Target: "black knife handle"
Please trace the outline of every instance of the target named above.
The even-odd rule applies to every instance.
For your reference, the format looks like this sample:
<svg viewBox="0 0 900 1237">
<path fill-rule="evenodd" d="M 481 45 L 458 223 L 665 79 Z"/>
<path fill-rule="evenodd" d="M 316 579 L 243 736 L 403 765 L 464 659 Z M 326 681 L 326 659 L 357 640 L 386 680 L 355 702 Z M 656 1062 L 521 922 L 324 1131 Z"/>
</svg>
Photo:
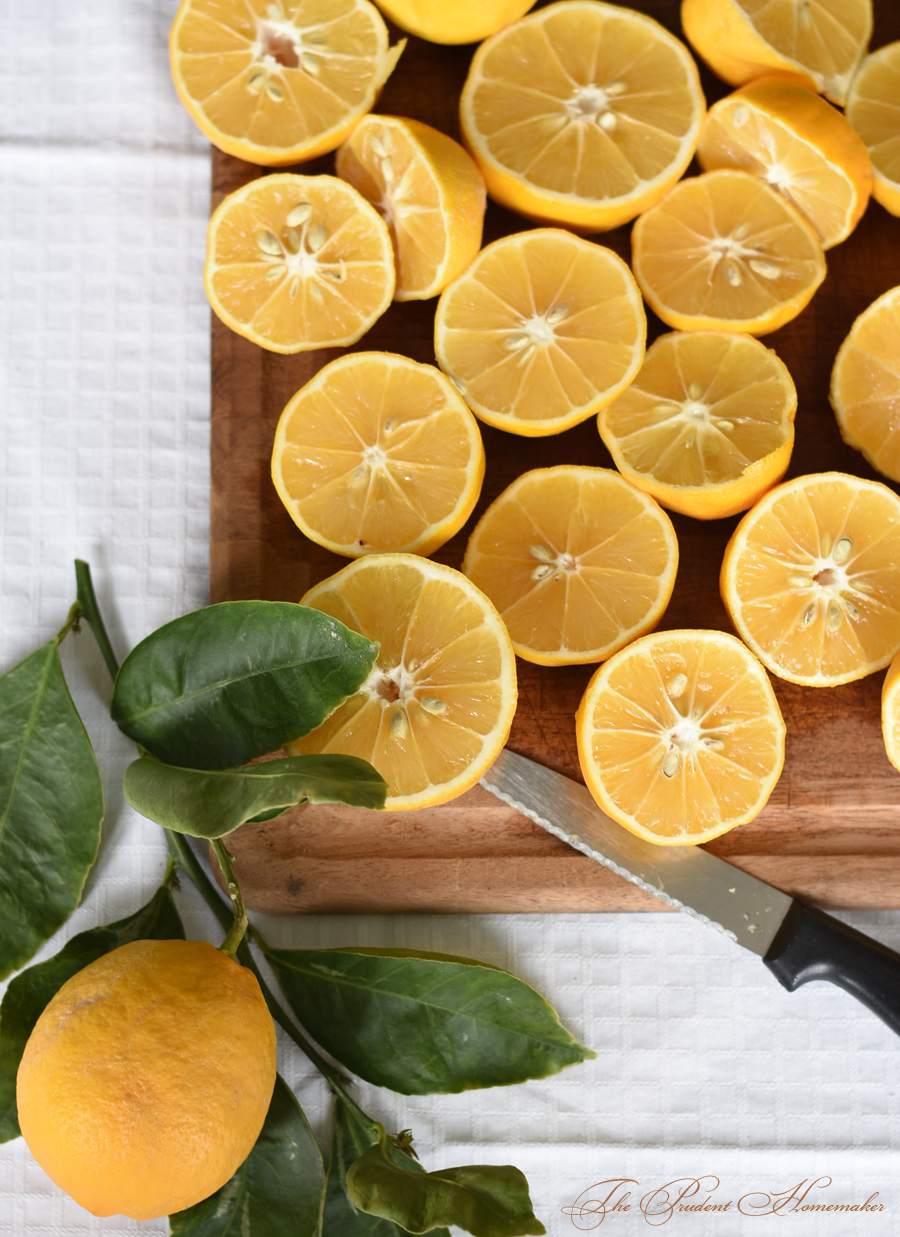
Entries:
<svg viewBox="0 0 900 1237">
<path fill-rule="evenodd" d="M 782 985 L 791 992 L 811 980 L 828 981 L 848 991 L 886 1023 L 895 1033 L 900 1034 L 900 956 L 889 948 L 822 912 L 794 901 L 763 960 Z"/>
</svg>

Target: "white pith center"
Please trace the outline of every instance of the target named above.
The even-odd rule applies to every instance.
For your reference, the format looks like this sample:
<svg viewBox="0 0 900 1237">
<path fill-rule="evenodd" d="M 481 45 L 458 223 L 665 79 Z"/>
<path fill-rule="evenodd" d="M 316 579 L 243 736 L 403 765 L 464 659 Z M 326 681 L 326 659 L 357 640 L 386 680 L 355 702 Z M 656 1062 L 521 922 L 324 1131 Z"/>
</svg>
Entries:
<svg viewBox="0 0 900 1237">
<path fill-rule="evenodd" d="M 800 628 L 812 628 L 821 618 L 827 632 L 836 632 L 845 620 L 854 621 L 861 616 L 852 595 L 861 596 L 865 591 L 865 585 L 854 582 L 847 570 L 852 552 L 851 538 L 840 538 L 829 555 L 821 555 L 810 562 L 798 566 L 795 573 L 790 576 L 789 582 L 792 587 L 805 594 L 808 601 L 800 617 Z"/>
</svg>

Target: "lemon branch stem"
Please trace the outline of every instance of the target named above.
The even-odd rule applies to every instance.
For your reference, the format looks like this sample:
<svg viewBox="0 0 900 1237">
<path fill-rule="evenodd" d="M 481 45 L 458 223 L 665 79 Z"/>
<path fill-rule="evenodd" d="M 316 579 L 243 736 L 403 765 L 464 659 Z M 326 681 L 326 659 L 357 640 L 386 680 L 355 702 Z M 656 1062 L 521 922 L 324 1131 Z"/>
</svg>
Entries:
<svg viewBox="0 0 900 1237">
<path fill-rule="evenodd" d="M 93 586 L 89 564 L 85 560 L 75 559 L 75 568 L 77 591 L 77 605 L 79 609 L 76 619 L 83 617 L 89 624 L 114 683 L 118 672 L 119 664 L 114 652 L 100 612 Z"/>
<path fill-rule="evenodd" d="M 345 1103 L 365 1126 L 374 1130 L 377 1124 L 356 1102 L 347 1089 L 347 1081 L 338 1069 L 330 1065 L 292 1021 L 272 992 L 260 971 L 249 949 L 248 941 L 244 938 L 237 949 L 237 959 L 255 975 L 272 1016 L 323 1075 L 331 1088 Z M 229 929 L 232 917 L 221 895 L 203 869 L 183 834 L 165 830 L 170 851 L 178 865 L 193 882 L 206 903 L 224 928 Z M 250 933 L 258 937 L 258 932 L 250 925 Z"/>
<path fill-rule="evenodd" d="M 233 857 L 220 838 L 212 839 L 212 846 L 220 866 L 226 885 L 226 890 L 233 907 L 234 921 L 227 933 L 225 940 L 219 948 L 234 959 L 247 930 L 249 923 L 233 861 Z"/>
</svg>

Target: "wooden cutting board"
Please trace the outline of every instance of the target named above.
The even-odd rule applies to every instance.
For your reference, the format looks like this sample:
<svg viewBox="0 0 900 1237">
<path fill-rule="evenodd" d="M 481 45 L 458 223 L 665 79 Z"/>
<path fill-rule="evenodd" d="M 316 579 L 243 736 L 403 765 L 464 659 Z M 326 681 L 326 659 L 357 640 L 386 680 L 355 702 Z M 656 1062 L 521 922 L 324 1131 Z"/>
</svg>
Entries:
<svg viewBox="0 0 900 1237">
<path fill-rule="evenodd" d="M 229 837 L 248 906 L 266 912 L 515 911 L 662 910 L 664 905 L 566 846 L 477 787 L 451 804 L 417 813 L 371 813 L 339 807 L 294 809 L 265 824 L 246 826 Z M 900 908 L 900 776 L 885 758 L 880 729 L 881 673 L 830 691 L 774 682 L 788 728 L 785 773 L 759 818 L 709 845 L 709 849 L 778 887 L 828 907 Z M 290 396 L 342 350 L 321 350 L 289 357 L 266 352 L 212 319 L 211 601 L 234 599 L 297 600 L 311 586 L 346 562 L 304 539 L 286 514 L 269 479 L 269 457 L 277 418 Z M 900 222 L 873 202 L 853 236 L 828 254 L 828 278 L 801 317 L 765 340 L 787 364 L 798 388 L 797 438 L 789 476 L 834 469 L 882 480 L 841 440 L 827 395 L 834 354 L 856 316 L 877 296 L 900 283 Z M 520 702 L 509 747 L 573 777 L 579 777 L 572 717 L 593 667 L 543 668 L 519 661 Z M 519 474 L 530 468 L 573 462 L 612 467 L 592 420 L 555 438 L 525 439 L 482 426 L 488 467 L 481 501 L 466 527 L 434 557 L 459 568 L 469 533 L 488 504 Z M 416 117 L 458 138 L 456 105 L 474 48 L 444 48 L 412 38 L 381 98 L 379 112 Z M 705 523 L 674 514 L 681 556 L 675 592 L 660 628 L 701 627 L 730 628 L 717 587 L 718 564 L 737 518 Z M 432 333 L 435 301 L 393 305 L 353 350 L 389 350 L 434 364 Z M 213 150 L 213 205 L 263 170 Z M 900 38 L 900 7 L 891 0 L 877 0 L 873 48 Z M 486 217 L 485 242 L 532 225 L 491 203 Z M 678 0 L 636 0 L 633 5 L 679 34 Z M 630 226 L 594 238 L 628 258 Z M 703 69 L 703 86 L 710 103 L 729 90 Z M 309 173 L 333 172 L 333 155 L 304 166 Z M 649 343 L 667 328 L 649 313 Z"/>
</svg>

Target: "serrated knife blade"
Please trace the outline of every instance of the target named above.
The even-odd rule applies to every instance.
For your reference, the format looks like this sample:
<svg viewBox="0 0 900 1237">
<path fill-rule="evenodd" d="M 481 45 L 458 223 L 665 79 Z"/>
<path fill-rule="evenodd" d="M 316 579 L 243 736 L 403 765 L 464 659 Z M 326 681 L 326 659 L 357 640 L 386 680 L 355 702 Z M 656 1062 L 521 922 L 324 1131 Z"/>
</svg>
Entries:
<svg viewBox="0 0 900 1237">
<path fill-rule="evenodd" d="M 505 748 L 480 782 L 492 794 L 568 844 L 669 905 L 714 928 L 758 956 L 790 992 L 811 979 L 827 980 L 849 991 L 900 1035 L 900 955 L 870 938 L 696 846 L 659 846 L 643 841 L 604 815 L 584 785 Z"/>
</svg>

